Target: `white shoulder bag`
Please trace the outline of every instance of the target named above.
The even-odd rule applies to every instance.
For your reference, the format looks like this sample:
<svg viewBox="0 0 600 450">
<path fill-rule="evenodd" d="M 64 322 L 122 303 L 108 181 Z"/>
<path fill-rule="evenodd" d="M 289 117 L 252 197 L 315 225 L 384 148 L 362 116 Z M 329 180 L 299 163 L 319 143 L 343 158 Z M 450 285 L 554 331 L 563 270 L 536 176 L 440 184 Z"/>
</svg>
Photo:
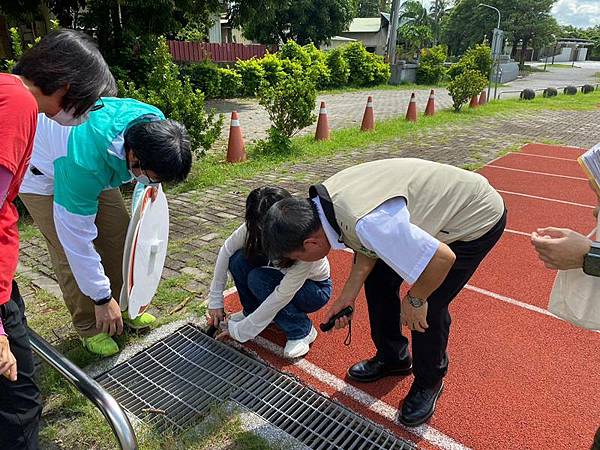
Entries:
<svg viewBox="0 0 600 450">
<path fill-rule="evenodd" d="M 585 274 L 582 269 L 573 269 L 569 270 L 559 270 L 551 293 L 548 309 L 551 313 L 578 326 L 593 330 L 600 330 L 600 277 L 594 277 Z M 600 215 L 596 232 L 596 240 L 600 240 Z"/>
</svg>

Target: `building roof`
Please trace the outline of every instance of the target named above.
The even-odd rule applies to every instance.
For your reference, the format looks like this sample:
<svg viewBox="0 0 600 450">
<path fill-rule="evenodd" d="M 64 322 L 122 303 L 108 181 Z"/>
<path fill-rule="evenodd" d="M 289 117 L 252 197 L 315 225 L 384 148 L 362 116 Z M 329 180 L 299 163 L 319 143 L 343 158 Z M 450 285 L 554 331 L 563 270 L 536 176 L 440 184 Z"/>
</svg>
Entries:
<svg viewBox="0 0 600 450">
<path fill-rule="evenodd" d="M 586 45 L 590 45 L 594 44 L 594 42 L 586 39 L 574 38 L 560 38 L 556 41 L 560 44 L 573 44 Z"/>
<path fill-rule="evenodd" d="M 357 40 L 355 39 L 349 38 L 341 36 L 334 36 L 329 40 L 334 41 L 339 41 L 350 42 L 354 42 Z"/>
<path fill-rule="evenodd" d="M 381 17 L 374 17 L 372 18 L 355 18 L 350 24 L 346 32 L 355 33 L 375 33 L 380 31 L 381 27 Z"/>
</svg>

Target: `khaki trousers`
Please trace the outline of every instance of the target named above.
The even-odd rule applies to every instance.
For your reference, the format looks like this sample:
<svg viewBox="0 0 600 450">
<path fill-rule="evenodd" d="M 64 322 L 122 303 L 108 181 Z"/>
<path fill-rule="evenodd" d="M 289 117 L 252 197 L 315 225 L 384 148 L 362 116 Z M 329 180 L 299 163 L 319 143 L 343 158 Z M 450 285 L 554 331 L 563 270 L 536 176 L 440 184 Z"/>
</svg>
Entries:
<svg viewBox="0 0 600 450">
<path fill-rule="evenodd" d="M 53 196 L 33 194 L 19 194 L 22 200 L 38 228 L 45 238 L 52 263 L 64 300 L 72 318 L 73 325 L 80 336 L 89 337 L 97 334 L 94 302 L 81 292 L 74 277 L 63 249 L 56 232 L 53 215 Z M 99 198 L 99 206 L 95 221 L 98 231 L 98 235 L 94 242 L 95 247 L 99 254 L 106 274 L 110 280 L 112 296 L 118 302 L 123 281 L 122 276 L 122 266 L 124 246 L 129 220 L 129 215 L 119 189 L 111 189 L 103 192 Z"/>
</svg>

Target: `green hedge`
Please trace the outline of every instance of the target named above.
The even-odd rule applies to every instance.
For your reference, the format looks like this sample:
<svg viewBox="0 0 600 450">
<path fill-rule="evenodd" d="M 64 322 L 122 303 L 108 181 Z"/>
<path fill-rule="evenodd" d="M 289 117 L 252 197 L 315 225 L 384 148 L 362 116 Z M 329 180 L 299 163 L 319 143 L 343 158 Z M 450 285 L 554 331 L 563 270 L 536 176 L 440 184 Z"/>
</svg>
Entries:
<svg viewBox="0 0 600 450">
<path fill-rule="evenodd" d="M 240 60 L 230 69 L 221 68 L 211 62 L 186 65 L 182 70 L 183 75 L 189 77 L 195 87 L 201 90 L 207 98 L 228 98 L 238 96 L 255 97 L 262 86 L 276 86 L 289 78 L 308 78 L 318 89 L 341 88 L 347 86 L 364 87 L 387 83 L 390 78 L 390 68 L 380 56 L 367 52 L 363 44 L 359 42 L 325 52 L 318 49 L 312 43 L 302 47 L 293 41 L 287 41 L 277 53 L 269 54 L 260 59 Z"/>
</svg>

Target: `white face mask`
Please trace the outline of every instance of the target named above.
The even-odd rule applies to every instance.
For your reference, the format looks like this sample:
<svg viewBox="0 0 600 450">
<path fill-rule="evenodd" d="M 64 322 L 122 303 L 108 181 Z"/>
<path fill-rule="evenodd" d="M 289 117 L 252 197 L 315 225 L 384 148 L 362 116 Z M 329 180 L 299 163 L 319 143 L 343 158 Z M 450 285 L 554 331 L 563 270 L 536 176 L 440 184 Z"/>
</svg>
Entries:
<svg viewBox="0 0 600 450">
<path fill-rule="evenodd" d="M 137 175 L 134 174 L 133 171 L 129 170 L 129 171 L 131 175 L 137 182 L 142 184 L 146 186 L 155 187 L 159 185 L 161 183 L 157 182 L 151 182 L 150 180 L 145 174 Z"/>
<path fill-rule="evenodd" d="M 89 113 L 87 112 L 78 117 L 74 117 L 73 112 L 73 108 L 68 111 L 61 109 L 56 115 L 49 117 L 58 123 L 63 126 L 76 126 L 81 124 L 85 122 L 89 119 Z"/>
</svg>

